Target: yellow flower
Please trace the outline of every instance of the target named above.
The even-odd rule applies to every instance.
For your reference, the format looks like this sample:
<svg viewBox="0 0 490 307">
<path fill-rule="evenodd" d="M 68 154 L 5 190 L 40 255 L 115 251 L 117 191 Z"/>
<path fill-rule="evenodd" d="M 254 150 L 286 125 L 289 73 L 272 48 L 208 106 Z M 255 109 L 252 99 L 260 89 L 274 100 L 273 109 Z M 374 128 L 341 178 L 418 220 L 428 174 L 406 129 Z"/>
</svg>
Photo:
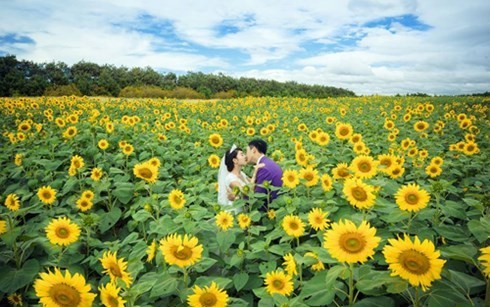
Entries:
<svg viewBox="0 0 490 307">
<path fill-rule="evenodd" d="M 325 218 L 328 216 L 328 212 L 324 212 L 322 209 L 318 208 L 313 208 L 309 213 L 308 215 L 308 219 L 311 226 L 311 227 L 317 231 L 321 230 L 325 230 L 328 227 L 329 219 Z"/>
<path fill-rule="evenodd" d="M 140 164 L 136 164 L 133 169 L 133 174 L 138 178 L 144 179 L 146 182 L 151 183 L 155 183 L 157 179 L 158 175 L 158 168 L 148 162 L 145 162 Z"/>
<path fill-rule="evenodd" d="M 389 173 L 390 169 L 396 165 L 396 158 L 394 155 L 388 154 L 381 154 L 383 155 L 378 155 L 379 169 L 381 172 L 388 173 Z"/>
<path fill-rule="evenodd" d="M 427 122 L 423 121 L 418 121 L 413 125 L 414 129 L 418 132 L 422 132 L 428 129 L 429 128 L 429 124 Z"/>
<path fill-rule="evenodd" d="M 98 147 L 103 150 L 106 150 L 109 146 L 109 144 L 107 140 L 106 139 L 102 139 L 98 141 Z"/>
<path fill-rule="evenodd" d="M 296 263 L 291 253 L 287 253 L 283 258 L 285 262 L 283 264 L 288 275 L 293 276 L 298 275 L 297 269 L 296 267 Z"/>
<path fill-rule="evenodd" d="M 341 262 L 354 263 L 359 262 L 363 263 L 367 261 L 369 257 L 374 256 L 374 250 L 378 245 L 380 241 L 380 237 L 376 237 L 376 228 L 370 226 L 366 221 L 362 221 L 361 225 L 358 228 L 352 221 L 346 220 L 331 224 L 331 229 L 324 234 L 324 247 L 327 249 L 331 256 Z"/>
<path fill-rule="evenodd" d="M 309 166 L 305 169 L 302 169 L 300 172 L 300 177 L 306 181 L 305 184 L 308 187 L 315 186 L 318 182 L 319 179 L 318 172 L 317 170 L 313 169 L 313 167 Z"/>
<path fill-rule="evenodd" d="M 203 250 L 203 246 L 199 243 L 197 238 L 192 236 L 189 237 L 186 233 L 182 239 L 182 235 L 173 234 L 168 236 L 160 241 L 160 249 L 163 255 L 166 262 L 170 265 L 176 265 L 182 268 L 192 265 L 199 261 Z"/>
<path fill-rule="evenodd" d="M 266 274 L 265 283 L 267 292 L 271 295 L 275 293 L 287 296 L 289 296 L 294 290 L 292 281 L 290 276 L 281 271 L 277 270 Z"/>
<path fill-rule="evenodd" d="M 219 288 L 215 282 L 212 282 L 210 286 L 201 288 L 196 285 L 193 288 L 193 294 L 188 296 L 187 301 L 190 307 L 226 307 L 229 299 L 228 295 L 225 290 Z"/>
<path fill-rule="evenodd" d="M 40 188 L 37 193 L 38 198 L 44 203 L 49 205 L 53 204 L 56 199 L 56 191 L 49 186 L 44 186 Z"/>
<path fill-rule="evenodd" d="M 442 166 L 444 162 L 443 158 L 442 158 L 438 156 L 435 157 L 431 159 L 431 164 L 439 166 Z"/>
<path fill-rule="evenodd" d="M 44 306 L 72 306 L 87 307 L 92 306 L 93 301 L 97 294 L 90 293 L 91 288 L 88 283 L 87 285 L 84 277 L 78 273 L 72 274 L 66 269 L 64 276 L 59 269 L 55 267 L 54 272 L 40 273 L 40 278 L 36 279 L 34 283 L 34 288 L 36 295 L 40 299 L 40 303 Z"/>
<path fill-rule="evenodd" d="M 21 154 L 16 154 L 14 159 L 14 163 L 16 166 L 20 166 L 22 165 L 22 161 L 23 155 Z"/>
<path fill-rule="evenodd" d="M 275 210 L 273 209 L 269 209 L 267 212 L 268 217 L 270 220 L 274 219 L 276 214 L 275 215 Z"/>
<path fill-rule="evenodd" d="M 10 304 L 14 306 L 22 306 L 23 304 L 22 300 L 22 296 L 20 294 L 14 293 L 12 294 L 10 294 L 7 298 Z"/>
<path fill-rule="evenodd" d="M 345 163 L 338 163 L 334 169 L 332 169 L 333 178 L 336 179 L 346 179 L 352 177 L 348 165 Z"/>
<path fill-rule="evenodd" d="M 161 164 L 161 162 L 158 157 L 154 157 L 147 161 L 150 165 L 151 165 L 157 168 L 157 169 L 160 168 Z"/>
<path fill-rule="evenodd" d="M 216 148 L 218 148 L 223 145 L 223 140 L 220 134 L 218 134 L 214 133 L 209 136 L 209 141 L 210 145 Z"/>
<path fill-rule="evenodd" d="M 332 187 L 333 181 L 331 176 L 327 174 L 323 174 L 320 180 L 321 180 L 322 187 L 323 191 L 327 192 L 331 190 L 332 190 L 333 186 Z"/>
<path fill-rule="evenodd" d="M 309 157 L 306 151 L 302 148 L 298 150 L 297 150 L 295 154 L 295 158 L 298 164 L 299 165 L 305 167 L 308 165 L 308 161 Z"/>
<path fill-rule="evenodd" d="M 413 243 L 409 236 L 405 235 L 404 238 L 392 239 L 388 239 L 389 244 L 385 245 L 383 252 L 385 259 L 388 264 L 393 276 L 399 276 L 407 281 L 413 286 L 421 286 L 423 291 L 426 291 L 433 281 L 441 278 L 440 273 L 446 260 L 439 259 L 440 253 L 435 250 L 435 246 L 431 241 L 427 240 L 420 242 L 419 238 L 415 236 Z"/>
<path fill-rule="evenodd" d="M 65 246 L 69 245 L 77 241 L 80 235 L 81 231 L 78 225 L 71 222 L 71 220 L 66 217 L 61 217 L 57 219 L 52 219 L 50 223 L 46 226 L 45 231 L 50 243 Z"/>
<path fill-rule="evenodd" d="M 63 137 L 69 139 L 75 137 L 77 133 L 77 128 L 75 126 L 71 126 L 67 128 L 63 134 Z"/>
<path fill-rule="evenodd" d="M 317 260 L 317 263 L 313 264 L 311 267 L 312 270 L 315 271 L 320 271 L 325 269 L 323 262 L 321 262 L 316 254 L 312 252 L 307 252 L 306 254 L 305 252 L 305 257 L 309 257 L 313 258 Z"/>
<path fill-rule="evenodd" d="M 214 168 L 218 168 L 220 165 L 220 159 L 217 155 L 213 154 L 211 154 L 208 158 L 208 162 L 211 167 Z"/>
<path fill-rule="evenodd" d="M 320 146 L 324 146 L 328 145 L 329 141 L 330 141 L 330 137 L 328 133 L 324 132 L 320 132 L 317 137 L 317 142 Z"/>
<path fill-rule="evenodd" d="M 89 210 L 93 207 L 93 203 L 90 199 L 83 197 L 82 197 L 76 201 L 76 207 L 80 209 L 83 212 L 85 212 Z"/>
<path fill-rule="evenodd" d="M 134 147 L 130 144 L 126 144 L 123 148 L 123 154 L 127 155 L 127 156 L 131 155 L 134 151 Z"/>
<path fill-rule="evenodd" d="M 146 251 L 147 255 L 147 259 L 146 262 L 150 262 L 154 259 L 156 251 L 156 242 L 154 239 L 151 244 L 148 247 Z"/>
<path fill-rule="evenodd" d="M 121 279 L 126 285 L 128 288 L 132 283 L 133 279 L 127 270 L 127 262 L 122 258 L 117 259 L 117 252 L 112 253 L 108 251 L 103 253 L 103 257 L 98 259 L 102 262 L 101 263 L 104 270 L 103 273 L 108 274 L 110 277 L 111 282 L 116 283 L 116 279 Z"/>
<path fill-rule="evenodd" d="M 0 220 L 0 235 L 1 235 L 7 232 L 7 222 L 3 220 Z"/>
<path fill-rule="evenodd" d="M 486 246 L 488 247 L 482 248 L 480 250 L 481 254 L 482 254 L 478 259 L 483 266 L 483 273 L 488 277 L 490 277 L 490 246 Z"/>
<path fill-rule="evenodd" d="M 392 179 L 396 179 L 400 177 L 404 174 L 405 168 L 399 165 L 394 165 L 389 171 L 389 175 Z"/>
<path fill-rule="evenodd" d="M 168 200 L 172 208 L 177 210 L 183 208 L 184 205 L 186 201 L 183 192 L 177 189 L 173 189 L 175 190 L 172 190 L 168 197 Z"/>
<path fill-rule="evenodd" d="M 377 163 L 371 156 L 361 155 L 353 159 L 350 166 L 350 170 L 354 172 L 356 176 L 363 179 L 367 179 L 371 178 L 376 175 L 377 171 Z"/>
<path fill-rule="evenodd" d="M 336 137 L 340 140 L 349 140 L 351 137 L 353 133 L 353 130 L 352 125 L 344 123 L 338 123 L 336 127 L 335 133 Z"/>
<path fill-rule="evenodd" d="M 289 236 L 298 237 L 299 237 L 304 234 L 304 225 L 300 218 L 297 216 L 291 214 L 283 218 L 282 226 L 284 230 Z"/>
<path fill-rule="evenodd" d="M 94 194 L 93 191 L 89 190 L 84 190 L 81 197 L 86 199 L 91 200 L 94 198 Z"/>
<path fill-rule="evenodd" d="M 431 163 L 431 164 L 428 165 L 425 170 L 426 174 L 432 178 L 434 178 L 438 176 L 442 173 L 442 169 L 437 165 Z"/>
<path fill-rule="evenodd" d="M 84 163 L 84 159 L 81 157 L 77 155 L 76 155 L 71 158 L 71 167 L 75 168 L 77 170 L 81 168 L 85 165 Z"/>
<path fill-rule="evenodd" d="M 233 226 L 234 217 L 228 212 L 224 211 L 222 211 L 216 215 L 216 224 L 220 229 L 225 231 L 229 228 Z"/>
<path fill-rule="evenodd" d="M 239 227 L 244 230 L 249 227 L 251 223 L 251 218 L 246 214 L 243 213 L 239 214 L 237 219 L 238 221 Z"/>
<path fill-rule="evenodd" d="M 14 212 L 19 210 L 20 206 L 20 203 L 18 195 L 12 193 L 7 196 L 7 197 L 4 204 L 9 210 L 14 211 Z"/>
<path fill-rule="evenodd" d="M 478 144 L 474 142 L 466 142 L 468 143 L 464 143 L 463 153 L 467 155 L 473 155 L 479 153 L 479 151 Z"/>
<path fill-rule="evenodd" d="M 124 304 L 126 301 L 122 299 L 119 295 L 121 288 L 117 287 L 114 283 L 110 282 L 104 286 L 100 286 L 99 288 L 100 294 L 100 298 L 103 305 L 107 307 L 124 307 Z"/>
<path fill-rule="evenodd" d="M 297 171 L 293 170 L 285 170 L 282 177 L 283 185 L 287 187 L 292 189 L 296 188 L 299 183 L 299 175 Z"/>
<path fill-rule="evenodd" d="M 422 189 L 416 184 L 412 183 L 407 185 L 402 186 L 395 194 L 396 203 L 401 210 L 415 212 L 419 211 L 427 206 L 430 200 L 430 196 L 428 192 Z"/>
<path fill-rule="evenodd" d="M 376 198 L 374 194 L 374 187 L 370 185 L 364 183 L 359 179 L 347 179 L 344 184 L 343 192 L 346 197 L 348 201 L 351 205 L 360 209 L 366 209 L 370 208 L 374 205 Z"/>
</svg>

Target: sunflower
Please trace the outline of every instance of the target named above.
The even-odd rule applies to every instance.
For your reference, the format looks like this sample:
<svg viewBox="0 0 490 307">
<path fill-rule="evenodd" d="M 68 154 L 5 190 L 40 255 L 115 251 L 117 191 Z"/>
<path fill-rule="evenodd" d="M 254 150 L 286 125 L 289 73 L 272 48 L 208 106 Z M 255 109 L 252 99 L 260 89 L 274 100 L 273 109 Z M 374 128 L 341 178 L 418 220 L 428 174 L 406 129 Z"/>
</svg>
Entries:
<svg viewBox="0 0 490 307">
<path fill-rule="evenodd" d="M 49 186 L 44 186 L 40 188 L 39 189 L 37 193 L 38 198 L 44 203 L 49 205 L 53 204 L 56 199 L 56 191 Z"/>
<path fill-rule="evenodd" d="M 82 197 L 76 201 L 76 207 L 80 209 L 83 212 L 85 212 L 89 210 L 93 207 L 93 203 L 92 200 L 84 197 Z"/>
<path fill-rule="evenodd" d="M 360 141 L 361 142 L 358 142 L 353 145 L 353 149 L 356 154 L 362 154 L 366 152 L 367 148 L 367 147 L 364 142 Z"/>
<path fill-rule="evenodd" d="M 89 284 L 86 284 L 84 277 L 78 273 L 72 275 L 67 269 L 63 275 L 59 269 L 55 267 L 54 272 L 40 273 L 40 278 L 36 279 L 34 283 L 34 288 L 36 295 L 40 299 L 40 303 L 44 306 L 78 306 L 80 307 L 91 306 L 96 294 L 90 293 L 91 288 Z"/>
<path fill-rule="evenodd" d="M 216 148 L 217 148 L 221 147 L 223 143 L 223 139 L 220 134 L 214 133 L 209 136 L 209 141 L 210 145 Z"/>
<path fill-rule="evenodd" d="M 356 176 L 363 179 L 367 179 L 371 178 L 376 175 L 377 171 L 377 166 L 378 164 L 371 156 L 361 155 L 352 160 L 351 164 L 349 167 L 350 170 L 354 172 Z"/>
<path fill-rule="evenodd" d="M 121 288 L 117 287 L 114 283 L 110 282 L 104 286 L 100 286 L 99 289 L 100 295 L 100 299 L 103 305 L 109 307 L 124 307 L 124 304 L 126 301 L 122 299 L 119 295 Z"/>
<path fill-rule="evenodd" d="M 267 211 L 267 215 L 269 219 L 270 220 L 274 219 L 276 215 L 276 213 L 274 209 L 270 209 Z"/>
<path fill-rule="evenodd" d="M 81 197 L 86 199 L 91 200 L 94 198 L 94 192 L 90 190 L 84 190 L 82 193 Z"/>
<path fill-rule="evenodd" d="M 480 250 L 481 254 L 482 254 L 478 259 L 483 266 L 484 268 L 483 273 L 488 277 L 490 277 L 490 246 L 486 246 L 488 247 L 482 248 Z"/>
<path fill-rule="evenodd" d="M 320 180 L 321 180 L 321 183 L 323 191 L 327 192 L 331 190 L 333 187 L 333 181 L 331 176 L 327 174 L 323 174 Z"/>
<path fill-rule="evenodd" d="M 376 198 L 374 194 L 374 187 L 363 182 L 359 179 L 347 179 L 344 184 L 343 192 L 346 197 L 348 201 L 351 205 L 360 209 L 369 209 L 374 205 Z"/>
<path fill-rule="evenodd" d="M 250 226 L 251 222 L 251 217 L 246 214 L 243 213 L 239 214 L 237 218 L 238 222 L 240 228 L 244 230 Z"/>
<path fill-rule="evenodd" d="M 22 161 L 23 155 L 21 154 L 16 154 L 14 159 L 14 163 L 16 166 L 20 166 L 22 165 Z"/>
<path fill-rule="evenodd" d="M 77 128 L 75 126 L 71 126 L 67 128 L 63 134 L 63 137 L 68 139 L 71 138 L 75 137 L 77 133 Z"/>
<path fill-rule="evenodd" d="M 283 264 L 287 273 L 289 276 L 293 276 L 298 275 L 296 264 L 295 260 L 291 253 L 287 253 L 283 258 L 285 262 Z"/>
<path fill-rule="evenodd" d="M 333 179 L 346 179 L 352 177 L 348 165 L 345 163 L 338 163 L 334 169 L 332 169 Z"/>
<path fill-rule="evenodd" d="M 317 260 L 317 263 L 313 264 L 311 267 L 312 270 L 315 271 L 320 271 L 325 269 L 324 263 L 320 261 L 317 255 L 313 252 L 308 252 L 303 256 L 308 257 L 310 257 Z"/>
<path fill-rule="evenodd" d="M 117 259 L 117 252 L 111 253 L 109 250 L 103 253 L 102 258 L 99 258 L 104 269 L 103 273 L 108 274 L 110 277 L 111 282 L 115 283 L 117 279 L 121 279 L 126 285 L 128 288 L 132 283 L 133 279 L 127 270 L 127 262 L 122 258 Z"/>
<path fill-rule="evenodd" d="M 325 218 L 327 217 L 329 213 L 328 212 L 324 212 L 322 209 L 318 208 L 313 208 L 308 214 L 308 220 L 309 222 L 311 227 L 317 231 L 321 230 L 325 230 L 328 227 L 329 219 Z"/>
<path fill-rule="evenodd" d="M 428 129 L 429 128 L 429 124 L 427 122 L 423 121 L 417 121 L 414 125 L 414 130 L 418 132 L 422 132 Z"/>
<path fill-rule="evenodd" d="M 317 185 L 319 179 L 318 172 L 317 170 L 313 169 L 313 167 L 309 166 L 306 168 L 301 170 L 299 176 L 306 181 L 305 184 L 308 188 L 309 187 Z"/>
<path fill-rule="evenodd" d="M 282 226 L 284 230 L 289 236 L 298 237 L 299 237 L 304 234 L 304 225 L 300 218 L 297 216 L 291 214 L 283 218 Z"/>
<path fill-rule="evenodd" d="M 467 155 L 473 155 L 479 153 L 479 151 L 478 144 L 474 142 L 467 142 L 465 143 L 464 144 L 463 153 Z"/>
<path fill-rule="evenodd" d="M 427 206 L 430 200 L 430 196 L 428 192 L 422 189 L 416 184 L 412 183 L 407 185 L 402 186 L 395 194 L 396 203 L 401 210 L 415 212 L 419 211 Z"/>
<path fill-rule="evenodd" d="M 415 236 L 413 243 L 409 236 L 405 235 L 404 238 L 392 239 L 388 239 L 389 244 L 385 245 L 383 252 L 385 259 L 388 264 L 393 276 L 399 276 L 407 281 L 413 286 L 421 286 L 423 291 L 426 291 L 433 281 L 441 278 L 440 272 L 446 260 L 439 259 L 440 253 L 435 250 L 435 246 L 431 241 L 427 240 L 420 242 L 419 238 Z"/>
<path fill-rule="evenodd" d="M 80 229 L 78 225 L 71 222 L 71 220 L 66 217 L 61 217 L 57 219 L 52 219 L 50 223 L 46 226 L 45 231 L 50 243 L 65 246 L 69 245 L 77 241 L 80 235 Z"/>
<path fill-rule="evenodd" d="M 1 235 L 7 232 L 7 222 L 4 220 L 0 220 L 0 235 Z"/>
<path fill-rule="evenodd" d="M 377 157 L 379 164 L 380 167 L 379 168 L 380 171 L 385 173 L 389 173 L 390 168 L 394 166 L 396 163 L 396 158 L 394 155 L 390 154 L 380 154 L 382 155 L 378 155 Z"/>
<path fill-rule="evenodd" d="M 353 130 L 352 125 L 344 123 L 339 123 L 336 127 L 335 133 L 336 137 L 340 140 L 349 140 L 351 137 L 353 133 Z"/>
<path fill-rule="evenodd" d="M 63 128 L 64 127 L 66 123 L 65 123 L 64 119 L 63 119 L 59 117 L 58 116 L 55 120 L 56 125 L 60 128 Z"/>
<path fill-rule="evenodd" d="M 326 121 L 327 124 L 333 124 L 336 120 L 336 118 L 334 117 L 327 117 L 325 121 Z"/>
<path fill-rule="evenodd" d="M 69 167 L 72 167 L 78 170 L 78 169 L 83 168 L 85 164 L 84 163 L 84 159 L 81 157 L 77 155 L 76 155 L 71 158 L 71 166 Z"/>
<path fill-rule="evenodd" d="M 98 147 L 103 150 L 106 150 L 109 146 L 109 144 L 107 140 L 106 139 L 102 139 L 98 141 Z"/>
<path fill-rule="evenodd" d="M 374 250 L 378 245 L 381 239 L 375 236 L 376 232 L 375 228 L 370 226 L 368 222 L 362 221 L 361 225 L 358 227 L 351 221 L 347 220 L 343 221 L 342 220 L 337 223 L 331 224 L 331 229 L 324 234 L 324 247 L 327 249 L 331 256 L 341 262 L 354 263 L 359 262 L 363 263 L 367 261 L 369 257 L 374 256 Z"/>
<path fill-rule="evenodd" d="M 302 148 L 298 150 L 297 150 L 295 154 L 295 158 L 298 164 L 298 165 L 306 167 L 308 164 L 308 157 L 309 159 L 307 152 Z"/>
<path fill-rule="evenodd" d="M 134 147 L 130 144 L 126 144 L 123 148 L 123 153 L 127 156 L 131 155 L 134 151 Z"/>
<path fill-rule="evenodd" d="M 317 139 L 317 143 L 321 146 L 325 146 L 329 144 L 330 138 L 329 134 L 325 132 L 320 132 L 318 135 Z"/>
<path fill-rule="evenodd" d="M 437 165 L 431 163 L 431 164 L 428 165 L 425 170 L 426 174 L 432 178 L 434 178 L 438 176 L 442 173 L 442 169 Z"/>
<path fill-rule="evenodd" d="M 442 166 L 444 162 L 443 158 L 442 158 L 438 156 L 435 157 L 431 159 L 431 164 L 439 166 Z"/>
<path fill-rule="evenodd" d="M 232 215 L 228 212 L 224 211 L 222 211 L 216 215 L 216 220 L 215 222 L 218 227 L 222 230 L 225 231 L 233 226 L 234 219 Z"/>
<path fill-rule="evenodd" d="M 168 197 L 168 200 L 172 208 L 177 210 L 183 208 L 184 204 L 185 204 L 186 200 L 182 191 L 177 189 L 173 189 L 175 190 L 172 190 Z"/>
<path fill-rule="evenodd" d="M 161 164 L 161 162 L 159 158 L 155 157 L 154 157 L 150 159 L 146 162 L 153 166 L 157 168 L 157 169 L 160 168 Z"/>
<path fill-rule="evenodd" d="M 255 135 L 255 129 L 251 127 L 250 127 L 246 129 L 246 133 L 248 136 L 252 136 Z"/>
<path fill-rule="evenodd" d="M 14 306 L 22 306 L 23 304 L 22 300 L 22 296 L 20 294 L 14 293 L 12 294 L 10 294 L 7 298 L 10 304 Z"/>
<path fill-rule="evenodd" d="M 358 143 L 358 142 L 362 141 L 362 135 L 358 133 L 353 134 L 350 138 L 349 141 L 352 144 Z"/>
<path fill-rule="evenodd" d="M 151 244 L 148 247 L 146 251 L 147 255 L 147 259 L 146 262 L 150 262 L 154 259 L 156 251 L 156 242 L 154 239 Z"/>
<path fill-rule="evenodd" d="M 214 168 L 218 168 L 220 165 L 220 158 L 215 154 L 211 154 L 208 158 L 208 162 L 211 167 Z"/>
<path fill-rule="evenodd" d="M 190 307 L 226 307 L 229 299 L 228 295 L 225 290 L 219 288 L 215 282 L 213 281 L 210 286 L 201 288 L 196 285 L 193 288 L 193 294 L 188 296 L 187 301 Z"/>
<path fill-rule="evenodd" d="M 4 204 L 9 210 L 14 211 L 14 212 L 19 210 L 20 206 L 20 203 L 18 195 L 11 193 L 12 194 L 8 194 Z"/>
<path fill-rule="evenodd" d="M 101 168 L 96 167 L 94 168 L 93 168 L 91 172 L 91 176 L 90 178 L 95 181 L 99 181 L 103 175 L 103 172 Z"/>
<path fill-rule="evenodd" d="M 196 237 L 185 235 L 182 239 L 182 235 L 173 234 L 168 236 L 160 241 L 160 249 L 163 255 L 166 262 L 170 265 L 176 265 L 182 268 L 187 266 L 192 265 L 201 259 L 201 255 L 203 250 L 203 246 L 199 243 Z"/>
<path fill-rule="evenodd" d="M 275 293 L 287 296 L 291 294 L 294 290 L 292 281 L 291 276 L 286 274 L 283 271 L 278 270 L 266 273 L 265 283 L 267 292 L 271 295 Z"/>
<path fill-rule="evenodd" d="M 155 183 L 157 179 L 158 175 L 158 168 L 154 166 L 148 162 L 143 162 L 145 163 L 136 164 L 133 169 L 133 173 L 137 178 L 144 179 L 146 182 L 151 183 Z"/>
<path fill-rule="evenodd" d="M 392 179 L 396 179 L 400 177 L 404 174 L 405 168 L 397 164 L 398 165 L 393 166 L 389 171 L 389 175 Z"/>
</svg>

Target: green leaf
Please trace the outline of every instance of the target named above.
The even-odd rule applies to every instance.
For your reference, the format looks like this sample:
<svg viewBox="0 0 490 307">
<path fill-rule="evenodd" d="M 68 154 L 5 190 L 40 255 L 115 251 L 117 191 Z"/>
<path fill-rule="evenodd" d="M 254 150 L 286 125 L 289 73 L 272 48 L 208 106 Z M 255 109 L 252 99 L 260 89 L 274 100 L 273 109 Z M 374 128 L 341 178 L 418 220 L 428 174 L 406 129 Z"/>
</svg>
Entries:
<svg viewBox="0 0 490 307">
<path fill-rule="evenodd" d="M 312 278 L 304 283 L 304 286 L 300 294 L 300 295 L 308 305 L 313 306 L 319 306 L 331 304 L 335 296 L 334 286 L 335 278 L 328 286 L 326 283 L 327 275 L 327 271 L 321 271 Z"/>
<path fill-rule="evenodd" d="M 131 183 L 123 182 L 115 183 L 116 189 L 112 191 L 112 193 L 120 202 L 124 204 L 128 204 L 132 198 L 134 194 L 134 185 Z"/>
<path fill-rule="evenodd" d="M 471 245 L 461 244 L 462 245 L 441 246 L 440 249 L 441 254 L 444 258 L 448 258 L 458 260 L 464 261 L 469 263 L 473 263 L 473 258 L 477 253 L 478 252 L 476 248 L 475 247 Z"/>
<path fill-rule="evenodd" d="M 240 273 L 234 275 L 233 280 L 234 285 L 236 290 L 239 291 L 245 286 L 248 281 L 249 277 L 249 275 L 248 274 L 244 272 L 240 272 Z"/>
<path fill-rule="evenodd" d="M 232 280 L 228 278 L 216 276 L 201 276 L 196 279 L 195 284 L 201 287 L 208 286 L 210 286 L 212 282 L 215 282 L 218 286 L 220 288 L 227 288 L 232 282 Z"/>
<path fill-rule="evenodd" d="M 462 272 L 456 271 L 449 269 L 448 279 L 452 281 L 454 283 L 458 285 L 467 292 L 471 289 L 477 287 L 483 286 L 487 283 L 485 281 L 474 277 L 469 275 Z"/>
<path fill-rule="evenodd" d="M 439 233 L 442 236 L 448 239 L 459 242 L 464 242 L 468 241 L 469 234 L 465 229 L 464 227 L 460 226 L 455 226 L 444 225 L 435 227 L 434 228 L 438 234 Z"/>
<path fill-rule="evenodd" d="M 212 258 L 204 257 L 198 262 L 198 263 L 194 265 L 194 269 L 198 272 L 201 273 L 207 270 L 217 262 L 218 261 Z"/>
<path fill-rule="evenodd" d="M 489 238 L 490 234 L 490 230 L 487 226 L 482 224 L 480 221 L 474 220 L 470 220 L 467 225 L 468 225 L 468 228 L 470 231 L 480 243 L 484 242 Z"/>
<path fill-rule="evenodd" d="M 137 221 L 138 222 L 143 222 L 150 218 L 151 216 L 151 214 L 147 211 L 143 209 L 138 211 L 132 215 L 133 220 Z"/>
<path fill-rule="evenodd" d="M 138 296 L 152 289 L 152 288 L 157 281 L 160 280 L 160 274 L 159 274 L 155 272 L 150 272 L 140 277 L 136 284 L 131 287 L 130 291 L 135 293 L 136 296 Z"/>
<path fill-rule="evenodd" d="M 160 277 L 151 290 L 150 296 L 151 298 L 160 297 L 165 297 L 176 292 L 178 284 L 178 280 L 174 277 L 173 277 L 169 274 L 164 274 L 164 275 Z"/>
<path fill-rule="evenodd" d="M 347 271 L 350 270 L 346 267 L 342 265 L 336 265 L 338 266 L 334 266 L 329 269 L 325 279 L 327 288 L 332 286 L 335 282 L 337 278 L 347 270 Z"/>
<path fill-rule="evenodd" d="M 381 297 L 369 297 L 358 301 L 353 305 L 356 307 L 380 307 L 378 306 L 388 307 L 395 306 L 395 302 L 392 298 L 384 296 L 379 296 Z"/>
<path fill-rule="evenodd" d="M 222 232 L 224 231 L 219 231 L 216 236 L 217 242 L 221 252 L 223 253 L 227 251 L 235 241 L 236 237 L 234 233 L 230 231 Z"/>
<path fill-rule="evenodd" d="M 459 303 L 463 303 L 468 302 L 465 296 L 458 291 L 454 290 L 453 286 L 447 284 L 447 282 L 441 281 L 436 281 L 431 288 L 431 290 L 427 304 L 430 307 L 441 307 L 454 306 Z"/>
<path fill-rule="evenodd" d="M 120 218 L 122 214 L 121 210 L 117 207 L 114 207 L 111 211 L 104 214 L 103 215 L 100 219 L 98 226 L 101 233 L 105 232 L 109 229 L 113 227 Z"/>
<path fill-rule="evenodd" d="M 40 267 L 39 262 L 35 259 L 28 259 L 24 264 L 21 269 L 18 270 L 14 268 L 6 266 L 0 268 L 0 272 L 2 272 L 0 275 L 0 290 L 5 293 L 14 293 L 19 289 L 33 282 L 34 277 L 39 273 Z"/>
</svg>

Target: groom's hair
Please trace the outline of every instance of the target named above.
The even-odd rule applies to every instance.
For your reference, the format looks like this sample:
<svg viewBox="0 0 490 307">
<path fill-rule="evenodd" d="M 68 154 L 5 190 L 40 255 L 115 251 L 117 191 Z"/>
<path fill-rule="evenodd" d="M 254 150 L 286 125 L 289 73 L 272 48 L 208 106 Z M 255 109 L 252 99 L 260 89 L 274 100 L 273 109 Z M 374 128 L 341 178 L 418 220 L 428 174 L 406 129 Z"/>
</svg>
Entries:
<svg viewBox="0 0 490 307">
<path fill-rule="evenodd" d="M 225 156 L 225 164 L 227 168 L 227 169 L 230 173 L 233 169 L 234 167 L 234 164 L 233 159 L 237 157 L 238 152 L 243 150 L 240 148 L 235 148 L 232 152 L 226 151 Z"/>
<path fill-rule="evenodd" d="M 259 152 L 260 153 L 266 155 L 267 151 L 267 144 L 264 140 L 260 139 L 255 139 L 251 141 L 250 141 L 248 145 L 250 147 L 255 147 Z"/>
</svg>

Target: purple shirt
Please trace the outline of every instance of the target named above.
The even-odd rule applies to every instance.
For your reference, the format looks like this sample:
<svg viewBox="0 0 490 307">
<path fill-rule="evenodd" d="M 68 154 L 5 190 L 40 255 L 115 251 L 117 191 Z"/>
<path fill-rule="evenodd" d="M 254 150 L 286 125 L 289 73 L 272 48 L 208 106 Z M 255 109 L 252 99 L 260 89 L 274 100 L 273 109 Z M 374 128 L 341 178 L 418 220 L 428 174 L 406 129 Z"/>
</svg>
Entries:
<svg viewBox="0 0 490 307">
<path fill-rule="evenodd" d="M 268 181 L 272 186 L 278 187 L 282 187 L 283 183 L 282 180 L 283 172 L 279 165 L 272 160 L 265 156 L 262 156 L 259 162 L 265 164 L 265 166 L 261 168 L 257 171 L 256 180 L 256 184 L 254 192 L 258 193 L 262 193 L 266 194 L 267 190 L 256 185 L 262 185 L 264 181 Z M 277 198 L 277 191 L 272 191 L 271 196 L 269 202 L 276 198 Z"/>
</svg>

